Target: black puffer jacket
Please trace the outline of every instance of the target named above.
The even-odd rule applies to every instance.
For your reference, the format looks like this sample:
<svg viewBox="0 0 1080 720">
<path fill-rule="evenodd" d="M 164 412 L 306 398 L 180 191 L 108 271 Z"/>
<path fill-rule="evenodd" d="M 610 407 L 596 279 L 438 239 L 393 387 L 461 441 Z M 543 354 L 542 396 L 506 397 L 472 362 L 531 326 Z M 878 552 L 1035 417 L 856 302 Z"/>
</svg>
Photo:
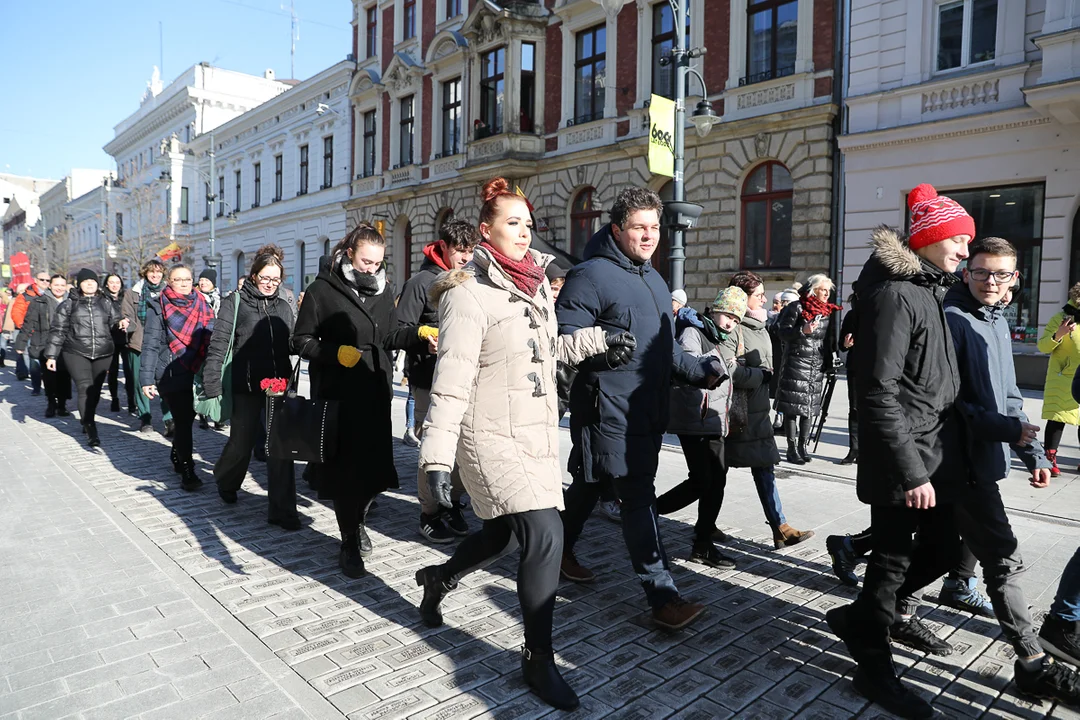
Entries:
<svg viewBox="0 0 1080 720">
<path fill-rule="evenodd" d="M 294 321 L 293 311 L 288 302 L 276 290 L 272 296 L 263 295 L 252 281 L 246 282 L 240 290 L 222 299 L 203 370 L 204 389 L 208 397 L 216 397 L 222 394 L 222 366 L 233 328 L 234 310 L 236 314 L 236 323 L 231 375 L 233 393 L 254 394 L 262 393 L 259 382 L 268 378 L 287 378 L 291 372 L 290 351 L 290 337 Z"/>
<path fill-rule="evenodd" d="M 89 296 L 83 295 L 76 287 L 68 298 L 58 307 L 54 316 L 44 354 L 49 359 L 58 357 L 62 351 L 72 352 L 89 359 L 95 359 L 112 355 L 114 351 L 112 331 L 120 319 L 111 300 L 99 293 Z"/>
<path fill-rule="evenodd" d="M 410 385 L 423 389 L 431 389 L 437 356 L 429 352 L 428 342 L 417 334 L 421 326 L 439 327 L 438 311 L 430 302 L 428 292 L 435 279 L 445 271 L 431 259 L 430 251 L 425 247 L 425 259 L 419 270 L 406 281 L 394 313 L 393 328 L 387 336 L 387 349 L 406 351 L 406 366 Z"/>
<path fill-rule="evenodd" d="M 30 357 L 39 358 L 44 350 L 48 340 L 52 320 L 59 305 L 67 298 L 55 299 L 50 291 L 35 297 L 30 302 L 24 321 L 15 345 L 15 350 L 21 352 L 27 352 Z"/>
<path fill-rule="evenodd" d="M 826 347 L 830 320 L 823 318 L 818 322 L 817 329 L 808 335 L 803 332 L 806 322 L 802 316 L 803 302 L 793 302 L 782 310 L 776 324 L 777 330 L 783 342 L 783 358 L 779 370 L 780 375 L 776 396 L 776 409 L 784 414 L 811 417 L 816 416 L 820 410 L 825 373 L 832 370 L 832 352 Z"/>
<path fill-rule="evenodd" d="M 956 352 L 942 304 L 947 289 L 957 278 L 920 258 L 894 230 L 883 226 L 872 233 L 873 251 L 859 278 L 859 323 L 857 335 L 860 351 L 856 371 L 860 448 L 857 481 L 858 498 L 864 503 L 878 505 L 903 505 L 905 491 L 933 481 L 939 504 L 950 500 L 958 483 L 966 482 L 963 429 L 955 405 L 960 386 Z"/>
<path fill-rule="evenodd" d="M 122 288 L 114 299 L 106 290 L 106 298 L 112 303 L 117 323 L 123 316 L 123 299 L 125 295 L 125 289 Z M 127 334 L 126 330 L 122 330 L 118 327 L 112 328 L 112 334 L 114 345 L 114 350 L 126 350 L 127 346 Z"/>
</svg>

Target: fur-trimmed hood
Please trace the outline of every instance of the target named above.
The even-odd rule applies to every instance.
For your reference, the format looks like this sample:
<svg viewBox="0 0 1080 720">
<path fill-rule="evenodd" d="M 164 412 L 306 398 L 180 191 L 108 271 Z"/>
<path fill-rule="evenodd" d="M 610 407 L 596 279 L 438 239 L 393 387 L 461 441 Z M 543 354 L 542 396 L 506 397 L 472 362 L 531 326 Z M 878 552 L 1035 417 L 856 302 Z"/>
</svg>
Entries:
<svg viewBox="0 0 1080 720">
<path fill-rule="evenodd" d="M 475 279 L 475 270 L 470 263 L 463 268 L 442 272 L 431 285 L 428 291 L 429 301 L 433 307 L 438 308 L 440 301 L 446 292 L 467 282 Z"/>
<path fill-rule="evenodd" d="M 956 276 L 941 269 L 920 257 L 908 244 L 908 238 L 893 228 L 883 225 L 871 231 L 872 254 L 864 267 L 857 282 L 861 290 L 867 289 L 872 285 L 889 281 L 906 281 L 921 285 L 939 285 L 948 286 L 956 281 Z"/>
</svg>

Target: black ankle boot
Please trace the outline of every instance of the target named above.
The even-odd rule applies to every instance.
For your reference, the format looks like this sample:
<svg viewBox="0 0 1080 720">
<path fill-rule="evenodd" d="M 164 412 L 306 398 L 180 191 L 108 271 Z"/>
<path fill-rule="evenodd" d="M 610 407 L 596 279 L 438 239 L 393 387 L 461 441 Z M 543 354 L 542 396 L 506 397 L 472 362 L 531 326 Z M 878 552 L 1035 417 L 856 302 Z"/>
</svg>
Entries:
<svg viewBox="0 0 1080 720">
<path fill-rule="evenodd" d="M 56 416 L 57 412 L 57 404 L 53 398 L 49 398 L 47 402 L 47 407 L 45 413 L 45 418 L 52 418 Z"/>
<path fill-rule="evenodd" d="M 418 609 L 422 620 L 426 626 L 434 628 L 442 626 L 443 622 L 440 606 L 441 601 L 454 586 L 448 585 L 442 578 L 441 566 L 428 566 L 418 570 L 415 577 L 417 585 L 424 588 L 424 594 Z"/>
<path fill-rule="evenodd" d="M 111 403 L 111 409 L 110 407 L 111 412 L 119 412 L 121 408 L 120 403 L 118 399 L 114 398 Z"/>
<path fill-rule="evenodd" d="M 194 462 L 189 461 L 185 463 L 181 463 L 181 467 L 179 471 L 181 478 L 181 483 L 184 490 L 189 491 L 197 490 L 203 483 L 195 471 Z"/>
<path fill-rule="evenodd" d="M 71 415 L 70 411 L 66 407 L 66 401 L 62 401 L 58 404 L 56 414 L 61 417 L 67 417 Z"/>
<path fill-rule="evenodd" d="M 101 445 L 96 426 L 96 422 L 94 420 L 90 420 L 84 424 L 84 430 L 87 435 L 87 445 L 90 447 L 97 447 Z"/>
<path fill-rule="evenodd" d="M 525 682 L 539 698 L 556 709 L 571 711 L 579 707 L 580 702 L 578 696 L 562 677 L 554 661 L 554 655 L 551 649 L 542 650 L 523 647 L 522 656 L 522 671 Z"/>
<path fill-rule="evenodd" d="M 798 465 L 805 465 L 806 461 L 802 458 L 798 447 L 794 441 L 788 440 L 786 456 L 786 461 L 791 464 Z"/>
<path fill-rule="evenodd" d="M 339 565 L 342 571 L 347 577 L 354 578 L 359 578 L 364 576 L 366 572 L 363 559 L 360 552 L 357 534 L 356 533 L 344 536 L 339 555 Z"/>
<path fill-rule="evenodd" d="M 785 417 L 784 425 L 787 442 L 787 448 L 786 459 L 788 463 L 799 465 L 805 464 L 798 447 L 797 430 L 797 418 L 789 418 Z"/>
<path fill-rule="evenodd" d="M 798 452 L 804 463 L 809 463 L 811 458 L 807 450 L 809 440 L 810 428 L 810 423 L 809 418 L 803 417 L 799 417 L 798 444 Z"/>
</svg>

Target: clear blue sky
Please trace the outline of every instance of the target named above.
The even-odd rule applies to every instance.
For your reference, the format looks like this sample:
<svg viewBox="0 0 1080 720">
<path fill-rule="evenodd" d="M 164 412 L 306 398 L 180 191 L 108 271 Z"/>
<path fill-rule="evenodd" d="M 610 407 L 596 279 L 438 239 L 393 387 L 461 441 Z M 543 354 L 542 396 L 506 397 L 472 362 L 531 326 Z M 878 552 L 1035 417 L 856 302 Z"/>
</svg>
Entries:
<svg viewBox="0 0 1080 720">
<path fill-rule="evenodd" d="M 289 77 L 291 19 L 288 0 L 108 0 L 0 0 L 0 165 L 0 172 L 60 179 L 72 168 L 114 168 L 114 164 L 101 147 L 113 137 L 113 126 L 135 111 L 159 56 L 159 20 L 163 30 L 163 82 L 166 86 L 188 67 L 204 60 L 220 67 L 258 75 L 272 67 L 280 80 Z M 346 57 L 351 51 L 350 0 L 293 0 L 299 21 L 299 39 L 296 43 L 295 76 L 302 81 Z"/>
</svg>

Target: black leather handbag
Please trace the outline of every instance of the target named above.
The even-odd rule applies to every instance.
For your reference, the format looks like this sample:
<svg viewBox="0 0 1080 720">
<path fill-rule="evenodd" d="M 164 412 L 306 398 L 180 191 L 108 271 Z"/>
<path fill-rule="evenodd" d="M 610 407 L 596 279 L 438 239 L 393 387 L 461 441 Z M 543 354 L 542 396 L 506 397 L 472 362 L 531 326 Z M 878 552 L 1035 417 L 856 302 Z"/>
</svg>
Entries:
<svg viewBox="0 0 1080 720">
<path fill-rule="evenodd" d="M 284 397 L 267 397 L 266 423 L 266 455 L 274 459 L 324 463 L 333 458 L 337 450 L 339 405 L 337 401 L 308 399 L 297 394 L 301 361 L 298 357 Z"/>
</svg>

